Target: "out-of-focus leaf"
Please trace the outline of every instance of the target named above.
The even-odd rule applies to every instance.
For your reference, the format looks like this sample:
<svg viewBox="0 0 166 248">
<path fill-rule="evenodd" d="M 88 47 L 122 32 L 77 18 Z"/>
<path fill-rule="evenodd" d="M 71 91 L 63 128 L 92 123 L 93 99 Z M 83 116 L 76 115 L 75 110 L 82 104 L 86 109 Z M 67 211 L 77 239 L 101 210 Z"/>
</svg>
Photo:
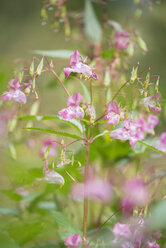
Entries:
<svg viewBox="0 0 166 248">
<path fill-rule="evenodd" d="M 144 142 L 139 140 L 138 143 L 139 143 L 146 146 L 147 147 L 152 150 L 165 156 L 166 156 L 166 153 L 165 153 L 150 145 Z"/>
<path fill-rule="evenodd" d="M 30 203 L 34 201 L 44 193 L 36 192 L 38 193 L 35 193 L 29 194 L 23 197 L 21 201 L 23 203 Z"/>
<path fill-rule="evenodd" d="M 13 239 L 9 236 L 7 232 L 0 232 L 0 247 L 3 248 L 19 248 L 19 245 L 15 243 Z"/>
<path fill-rule="evenodd" d="M 57 223 L 61 230 L 57 232 L 59 233 L 61 239 L 64 240 L 65 238 L 66 237 L 75 233 L 77 233 L 81 235 L 82 235 L 81 231 L 75 226 L 74 226 L 73 222 L 68 219 L 63 213 L 56 211 L 55 210 L 52 214 L 52 216 L 55 222 Z"/>
<path fill-rule="evenodd" d="M 114 57 L 115 51 L 114 49 L 109 49 L 107 50 L 103 50 L 102 53 L 102 57 L 108 59 L 112 59 Z"/>
<path fill-rule="evenodd" d="M 24 128 L 27 130 L 31 130 L 38 131 L 46 133 L 55 134 L 57 135 L 64 136 L 76 139 L 81 139 L 81 137 L 76 135 L 64 132 L 60 132 L 52 130 L 39 128 Z"/>
<path fill-rule="evenodd" d="M 22 196 L 16 193 L 11 189 L 7 190 L 3 190 L 4 195 L 5 194 L 11 199 L 15 201 L 20 201 L 22 198 Z"/>
<path fill-rule="evenodd" d="M 17 159 L 17 155 L 16 150 L 13 144 L 11 142 L 9 145 L 9 150 L 12 158 L 15 160 Z"/>
<path fill-rule="evenodd" d="M 8 229 L 8 231 L 10 235 L 18 244 L 22 245 L 30 241 L 34 240 L 35 237 L 40 233 L 44 226 L 44 223 L 40 221 L 38 222 L 34 221 L 29 222 L 25 222 L 21 221 L 22 222 L 18 222 L 12 223 L 12 224 Z"/>
<path fill-rule="evenodd" d="M 70 120 L 66 121 L 64 120 L 59 116 L 40 116 L 32 115 L 29 115 L 22 117 L 21 120 L 35 120 L 39 121 L 50 120 L 57 120 L 61 121 L 66 124 L 68 124 L 73 127 L 78 131 L 81 133 L 83 133 L 83 130 L 81 125 L 79 121 L 75 119 Z"/>
<path fill-rule="evenodd" d="M 136 36 L 136 41 L 140 48 L 145 52 L 149 51 L 148 50 L 147 46 L 145 42 L 140 36 Z"/>
<path fill-rule="evenodd" d="M 54 210 L 55 210 L 56 206 L 57 205 L 53 202 L 49 201 L 40 201 L 37 205 L 38 208 L 44 210 L 48 211 L 49 209 L 49 211 Z"/>
<path fill-rule="evenodd" d="M 166 213 L 165 215 L 166 209 L 166 200 L 164 200 L 159 202 L 154 206 L 153 207 L 151 211 L 151 215 L 150 215 L 148 223 L 149 223 L 149 228 L 153 230 L 159 230 L 165 228 L 166 228 Z"/>
<path fill-rule="evenodd" d="M 72 50 L 36 50 L 34 51 L 33 52 L 33 53 L 38 54 L 44 56 L 56 58 L 66 59 L 70 58 L 70 56 L 75 52 Z"/>
<path fill-rule="evenodd" d="M 112 20 L 108 20 L 108 22 L 115 30 L 119 32 L 123 32 L 123 29 L 121 25 L 117 22 Z"/>
<path fill-rule="evenodd" d="M 93 6 L 91 0 L 86 0 L 85 3 L 85 30 L 87 37 L 93 41 L 95 43 L 99 43 L 101 40 L 102 36 L 102 32 L 100 24 L 98 20 L 94 11 Z"/>
<path fill-rule="evenodd" d="M 19 213 L 18 209 L 14 208 L 1 208 L 0 206 L 0 214 L 5 215 L 11 214 L 12 215 L 19 215 Z"/>
</svg>

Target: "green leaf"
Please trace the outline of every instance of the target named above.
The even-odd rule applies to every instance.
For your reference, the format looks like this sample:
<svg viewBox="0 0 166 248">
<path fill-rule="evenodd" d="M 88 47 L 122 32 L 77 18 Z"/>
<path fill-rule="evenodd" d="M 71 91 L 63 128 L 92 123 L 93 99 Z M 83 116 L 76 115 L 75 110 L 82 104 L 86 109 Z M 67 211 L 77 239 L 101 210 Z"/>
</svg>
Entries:
<svg viewBox="0 0 166 248">
<path fill-rule="evenodd" d="M 73 127 L 78 131 L 81 133 L 83 133 L 83 130 L 81 125 L 79 121 L 75 119 L 66 121 L 64 120 L 59 116 L 40 116 L 32 115 L 28 115 L 23 117 L 22 116 L 21 120 L 35 120 L 39 121 L 50 120 L 58 120 L 63 122 L 64 123 L 69 125 Z"/>
<path fill-rule="evenodd" d="M 61 230 L 58 232 L 60 236 L 60 237 L 62 240 L 66 239 L 64 238 L 75 233 L 77 233 L 81 235 L 82 235 L 81 231 L 74 225 L 73 221 L 71 221 L 62 213 L 57 211 L 53 211 L 55 212 L 52 212 L 52 215 L 53 219 L 62 230 Z"/>
<path fill-rule="evenodd" d="M 46 133 L 54 134 L 62 136 L 64 136 L 76 139 L 81 139 L 81 137 L 73 134 L 68 134 L 70 133 L 56 131 L 47 129 L 37 128 L 25 128 L 23 129 L 30 130 L 38 131 Z"/>
<path fill-rule="evenodd" d="M 166 200 L 163 200 L 159 202 L 154 206 L 153 207 L 151 211 L 151 216 L 149 218 L 149 223 L 148 221 L 149 227 L 152 230 L 154 230 L 166 228 L 166 216 L 165 212 L 166 208 Z"/>
<path fill-rule="evenodd" d="M 65 59 L 71 58 L 69 57 L 75 52 L 72 50 L 37 50 L 33 51 L 33 53 L 38 54 L 44 56 L 56 58 Z"/>
<path fill-rule="evenodd" d="M 9 228 L 8 231 L 10 235 L 15 241 L 21 245 L 22 245 L 28 242 L 33 240 L 34 241 L 36 236 L 41 233 L 41 232 L 45 225 L 42 221 L 35 221 L 25 222 L 22 221 L 18 222 L 13 222 Z"/>
<path fill-rule="evenodd" d="M 150 145 L 144 142 L 139 140 L 138 143 L 139 143 L 146 146 L 147 147 L 152 150 L 165 156 L 166 156 L 166 153 L 165 153 Z"/>
<path fill-rule="evenodd" d="M 79 80 L 80 83 L 83 89 L 87 103 L 90 104 L 91 102 L 91 98 L 88 90 L 86 86 Z"/>
<path fill-rule="evenodd" d="M 9 236 L 7 232 L 0 232 L 0 246 L 3 248 L 19 248 L 19 246 L 15 243 L 13 239 L 12 240 L 10 236 Z"/>
<path fill-rule="evenodd" d="M 99 22 L 97 18 L 94 10 L 93 7 L 91 0 L 86 0 L 85 3 L 85 30 L 87 37 L 93 41 L 93 42 L 98 43 L 101 41 L 102 35 L 102 30 Z"/>
</svg>

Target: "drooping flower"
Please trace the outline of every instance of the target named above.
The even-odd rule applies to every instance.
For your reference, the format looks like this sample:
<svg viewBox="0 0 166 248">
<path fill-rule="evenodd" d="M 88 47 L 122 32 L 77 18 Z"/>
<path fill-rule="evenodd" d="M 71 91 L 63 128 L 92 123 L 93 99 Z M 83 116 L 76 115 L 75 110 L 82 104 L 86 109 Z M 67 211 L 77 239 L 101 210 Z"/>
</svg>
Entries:
<svg viewBox="0 0 166 248">
<path fill-rule="evenodd" d="M 88 178 L 85 183 L 86 184 L 80 183 L 78 183 L 73 185 L 71 194 L 74 199 L 84 198 L 88 197 L 90 199 L 94 201 L 101 202 L 107 202 L 111 199 L 112 195 L 112 188 L 110 184 L 107 180 L 104 180 L 99 178 L 91 177 L 93 178 Z"/>
<path fill-rule="evenodd" d="M 57 144 L 54 142 L 55 141 L 49 138 L 48 138 L 43 141 L 43 145 L 41 149 L 40 154 L 43 158 L 44 156 L 46 151 L 49 146 L 50 146 L 48 156 L 52 157 L 53 156 L 56 154 L 56 150 Z"/>
<path fill-rule="evenodd" d="M 130 33 L 127 31 L 123 30 L 122 32 L 116 31 L 115 36 L 115 44 L 116 48 L 120 49 L 121 50 L 125 50 L 128 46 L 130 42 L 129 36 L 130 38 Z"/>
<path fill-rule="evenodd" d="M 87 65 L 82 61 L 80 54 L 78 50 L 75 50 L 74 54 L 72 56 L 71 54 L 70 60 L 70 64 L 71 68 L 69 67 L 64 68 L 65 77 L 68 78 L 71 73 L 72 72 L 79 73 L 87 76 L 88 77 L 94 77 L 92 78 L 97 79 L 97 76 L 95 72 Z"/>
<path fill-rule="evenodd" d="M 162 93 L 158 92 L 156 94 L 142 99 L 141 102 L 141 104 L 145 106 L 147 108 L 152 112 L 156 114 L 160 113 L 161 111 L 162 110 L 160 106 L 158 106 L 156 105 L 160 102 L 161 98 L 161 94 Z"/>
<path fill-rule="evenodd" d="M 124 114 L 122 109 L 121 114 L 117 103 L 113 101 L 112 101 L 107 104 L 107 109 L 106 107 L 107 114 L 104 119 L 109 121 L 106 123 L 111 124 L 117 125 L 122 117 L 123 118 L 124 118 Z"/>
<path fill-rule="evenodd" d="M 73 234 L 73 235 L 66 237 L 65 241 L 64 242 L 65 246 L 67 246 L 69 248 L 77 248 L 81 245 L 82 241 L 82 239 L 80 235 L 78 234 Z"/>
<path fill-rule="evenodd" d="M 129 213 L 132 212 L 133 208 L 137 206 L 141 207 L 147 204 L 149 200 L 149 195 L 148 190 L 146 186 L 143 181 L 143 180 L 135 178 L 133 178 L 126 182 L 125 186 L 124 184 L 124 189 L 125 195 L 123 199 L 122 200 L 122 204 L 124 211 Z"/>
<path fill-rule="evenodd" d="M 94 109 L 91 105 L 89 106 L 88 106 L 86 110 L 86 114 L 89 115 L 92 120 L 94 120 L 96 116 L 95 113 Z"/>
<path fill-rule="evenodd" d="M 11 80 L 8 84 L 9 91 L 5 91 L 1 96 L 1 99 L 4 101 L 9 101 L 13 100 L 22 104 L 25 104 L 26 102 L 26 96 L 23 91 L 20 90 L 20 85 L 19 80 L 16 76 L 16 78 Z"/>
<path fill-rule="evenodd" d="M 66 108 L 63 108 L 63 109 L 59 111 L 59 114 L 63 120 L 69 120 L 73 119 L 77 117 L 77 118 L 82 119 L 84 116 L 84 112 L 83 108 L 79 106 L 80 104 L 83 100 L 83 96 L 79 93 L 75 92 L 77 93 L 75 93 L 71 96 L 69 96 L 67 100 L 67 105 L 70 107 Z"/>
<path fill-rule="evenodd" d="M 63 177 L 58 173 L 53 170 L 50 170 L 48 166 L 48 160 L 45 160 L 45 164 L 43 170 L 45 176 L 42 178 L 37 179 L 40 181 L 44 181 L 51 184 L 55 184 L 64 185 L 64 181 L 65 182 Z"/>
</svg>

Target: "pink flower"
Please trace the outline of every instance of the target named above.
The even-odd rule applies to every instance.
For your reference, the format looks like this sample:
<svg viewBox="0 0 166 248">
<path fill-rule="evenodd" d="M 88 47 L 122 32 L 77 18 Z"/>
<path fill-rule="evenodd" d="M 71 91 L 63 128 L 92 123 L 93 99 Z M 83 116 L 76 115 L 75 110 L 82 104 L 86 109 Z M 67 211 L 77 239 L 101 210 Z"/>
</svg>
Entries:
<svg viewBox="0 0 166 248">
<path fill-rule="evenodd" d="M 96 74 L 88 65 L 84 64 L 82 60 L 79 52 L 77 51 L 79 50 L 75 50 L 74 54 L 72 56 L 71 54 L 70 60 L 70 64 L 71 68 L 67 67 L 68 68 L 64 68 L 65 77 L 68 78 L 71 73 L 71 72 L 80 73 L 86 75 L 87 77 L 91 77 L 90 76 L 94 78 L 95 79 L 97 79 L 97 75 Z"/>
<path fill-rule="evenodd" d="M 5 91 L 1 96 L 1 99 L 4 101 L 8 101 L 13 100 L 22 104 L 25 104 L 26 102 L 26 97 L 24 93 L 20 89 L 20 84 L 18 79 L 16 76 L 16 78 L 11 80 L 8 84 L 9 91 Z"/>
<path fill-rule="evenodd" d="M 160 113 L 162 109 L 160 109 L 162 108 L 156 105 L 160 102 L 161 98 L 161 93 L 159 92 L 155 94 L 155 95 L 144 98 L 141 100 L 141 104 L 145 106 L 147 109 L 148 107 L 150 111 L 155 113 L 156 114 Z"/>
<path fill-rule="evenodd" d="M 122 224 L 118 222 L 118 223 L 115 224 L 112 230 L 116 237 L 121 238 L 130 239 L 132 236 L 132 232 L 130 230 L 129 226 L 126 224 Z"/>
<path fill-rule="evenodd" d="M 77 93 L 72 94 L 74 95 L 68 97 L 67 101 L 67 105 L 73 107 L 74 106 L 75 107 L 80 105 L 80 104 L 83 100 L 83 96 L 79 93 L 75 92 Z"/>
<path fill-rule="evenodd" d="M 109 121 L 106 123 L 111 124 L 117 125 L 119 122 L 121 118 L 123 118 L 124 115 L 121 115 L 119 109 L 118 104 L 116 102 L 112 101 L 107 104 L 107 109 L 106 107 L 107 114 L 104 119 Z"/>
<path fill-rule="evenodd" d="M 70 107 L 67 108 L 63 108 L 63 109 L 59 111 L 59 114 L 63 120 L 69 120 L 73 119 L 77 117 L 78 119 L 82 119 L 84 116 L 84 112 L 83 108 L 78 105 L 83 101 L 83 98 L 81 94 L 79 93 L 74 93 L 73 95 L 68 97 L 67 101 L 67 105 Z"/>
<path fill-rule="evenodd" d="M 124 122 L 124 127 L 113 130 L 110 134 L 110 137 L 116 139 L 125 140 L 129 140 L 131 147 L 135 147 L 134 146 L 138 140 L 143 140 L 145 137 L 145 132 L 149 133 L 153 133 L 154 131 L 155 126 L 158 124 L 158 117 L 157 117 L 153 115 L 149 115 L 147 119 L 147 121 L 142 118 L 140 118 L 136 120 L 131 122 L 130 119 L 126 119 Z"/>
<path fill-rule="evenodd" d="M 82 241 L 82 239 L 80 235 L 78 234 L 73 234 L 73 235 L 66 237 L 65 241 L 64 242 L 65 246 L 67 246 L 69 248 L 77 248 L 81 245 Z"/>
<path fill-rule="evenodd" d="M 130 179 L 125 185 L 124 187 L 125 195 L 122 201 L 122 205 L 125 211 L 131 213 L 134 207 L 139 206 L 143 206 L 147 204 L 149 199 L 149 195 L 148 190 L 144 183 L 141 179 Z"/>
<path fill-rule="evenodd" d="M 112 189 L 110 184 L 108 181 L 97 178 L 88 178 L 88 179 L 85 184 L 81 183 L 74 184 L 72 188 L 72 195 L 75 199 L 87 197 L 92 200 L 100 202 L 108 202 L 110 199 L 112 195 Z"/>
<path fill-rule="evenodd" d="M 160 248 L 160 245 L 157 244 L 156 241 L 148 241 L 146 244 L 145 248 Z"/>
<path fill-rule="evenodd" d="M 157 148 L 163 152 L 166 153 L 166 132 L 162 133 L 160 137 L 160 141 L 156 142 L 155 147 L 156 145 L 156 149 Z"/>
<path fill-rule="evenodd" d="M 130 39 L 129 41 L 129 39 L 130 33 L 126 31 L 121 31 L 123 32 L 116 31 L 115 36 L 115 44 L 116 48 L 121 49 L 119 50 L 124 50 L 128 47 Z"/>
<path fill-rule="evenodd" d="M 57 144 L 53 141 L 55 140 L 50 139 L 46 139 L 43 141 L 43 145 L 41 149 L 40 154 L 43 158 L 44 156 L 46 151 L 49 145 L 50 145 L 49 154 L 47 155 L 51 157 L 54 156 L 56 154 L 56 150 Z"/>
</svg>

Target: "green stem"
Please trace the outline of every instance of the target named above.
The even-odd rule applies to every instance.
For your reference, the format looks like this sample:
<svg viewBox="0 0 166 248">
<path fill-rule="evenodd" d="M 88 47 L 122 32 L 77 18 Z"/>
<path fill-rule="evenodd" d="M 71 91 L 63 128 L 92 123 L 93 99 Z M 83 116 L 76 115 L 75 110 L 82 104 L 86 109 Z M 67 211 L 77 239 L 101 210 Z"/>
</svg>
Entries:
<svg viewBox="0 0 166 248">
<path fill-rule="evenodd" d="M 87 232 L 88 216 L 88 197 L 86 197 L 88 196 L 84 197 L 84 206 L 83 221 L 83 246 L 86 247 L 87 241 Z M 86 148 L 86 159 L 85 164 L 84 179 L 84 190 L 86 186 L 86 182 L 88 178 L 89 164 L 89 159 L 90 145 L 91 144 L 87 143 Z"/>
<path fill-rule="evenodd" d="M 65 91 L 68 96 L 70 96 L 69 92 L 68 91 L 62 81 L 57 74 L 53 69 L 50 69 L 50 70 L 55 76 Z"/>
</svg>

